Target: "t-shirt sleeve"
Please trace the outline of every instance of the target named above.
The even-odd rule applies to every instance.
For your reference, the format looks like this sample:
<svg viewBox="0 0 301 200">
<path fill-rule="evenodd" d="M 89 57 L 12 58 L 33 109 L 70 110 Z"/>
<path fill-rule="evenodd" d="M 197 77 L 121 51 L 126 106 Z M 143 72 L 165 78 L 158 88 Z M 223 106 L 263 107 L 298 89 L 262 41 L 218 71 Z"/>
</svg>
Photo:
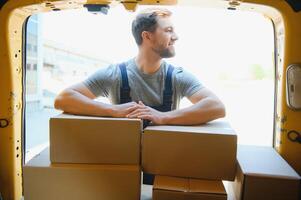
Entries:
<svg viewBox="0 0 301 200">
<path fill-rule="evenodd" d="M 106 68 L 102 69 L 100 69 L 83 81 L 83 84 L 97 97 L 101 96 L 106 97 L 108 97 L 113 86 L 114 84 L 115 86 L 117 79 L 118 81 L 117 72 L 116 74 L 117 67 L 113 65 L 111 65 Z"/>
<path fill-rule="evenodd" d="M 179 91 L 182 97 L 189 97 L 193 95 L 193 94 L 197 92 L 204 87 L 203 85 L 198 78 L 191 73 L 186 71 L 181 68 L 179 68 L 176 73 L 176 87 Z"/>
</svg>

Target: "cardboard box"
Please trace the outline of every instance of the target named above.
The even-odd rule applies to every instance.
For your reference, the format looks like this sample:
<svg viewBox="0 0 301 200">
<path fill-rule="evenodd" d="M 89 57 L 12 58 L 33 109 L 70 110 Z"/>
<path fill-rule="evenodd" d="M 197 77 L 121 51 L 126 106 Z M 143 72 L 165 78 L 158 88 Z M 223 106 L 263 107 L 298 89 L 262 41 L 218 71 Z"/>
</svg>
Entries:
<svg viewBox="0 0 301 200">
<path fill-rule="evenodd" d="M 23 168 L 24 184 L 24 200 L 93 200 L 97 200 L 101 199 L 108 200 L 140 200 L 140 181 L 141 177 L 140 168 L 138 165 L 102 165 L 80 164 L 51 164 L 49 158 L 49 150 L 47 149 L 27 163 Z"/>
<path fill-rule="evenodd" d="M 243 200 L 271 200 L 298 200 L 300 181 L 300 177 L 278 153 L 271 147 L 245 146 L 238 146 L 238 168 L 235 182 L 230 183 L 229 186 L 235 192 L 236 199 Z"/>
<path fill-rule="evenodd" d="M 222 181 L 205 180 L 197 179 L 193 179 L 179 178 L 164 176 L 156 176 L 153 188 L 153 200 L 211 200 L 227 200 L 227 194 L 223 185 Z"/>
<path fill-rule="evenodd" d="M 215 121 L 199 126 L 150 126 L 145 129 L 142 138 L 142 170 L 147 173 L 159 175 L 190 178 L 224 180 L 234 180 L 236 169 L 236 161 L 237 137 L 234 131 L 229 125 L 228 123 L 221 121 Z"/>
<path fill-rule="evenodd" d="M 90 117 L 86 116 L 79 116 L 62 114 L 58 116 L 50 119 L 50 158 L 52 163 L 79 163 L 102 164 L 135 165 L 140 163 L 140 152 L 141 140 L 142 124 L 141 120 L 137 119 L 113 118 Z"/>
</svg>

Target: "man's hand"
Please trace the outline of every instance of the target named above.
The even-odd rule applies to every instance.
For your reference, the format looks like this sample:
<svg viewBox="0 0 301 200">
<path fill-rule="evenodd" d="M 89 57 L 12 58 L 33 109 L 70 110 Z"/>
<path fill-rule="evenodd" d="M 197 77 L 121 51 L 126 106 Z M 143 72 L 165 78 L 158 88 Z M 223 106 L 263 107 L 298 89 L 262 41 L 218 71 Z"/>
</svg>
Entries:
<svg viewBox="0 0 301 200">
<path fill-rule="evenodd" d="M 162 112 L 160 112 L 148 106 L 145 106 L 140 100 L 138 105 L 139 107 L 132 110 L 126 117 L 131 118 L 135 118 L 144 119 L 152 121 L 153 124 L 158 124 L 156 125 L 163 124 L 164 124 L 164 120 L 167 118 L 166 113 Z"/>
<path fill-rule="evenodd" d="M 141 105 L 140 105 L 135 102 L 130 102 L 126 103 L 117 105 L 112 105 L 111 115 L 112 117 L 123 118 L 127 117 L 127 115 L 141 107 Z"/>
</svg>

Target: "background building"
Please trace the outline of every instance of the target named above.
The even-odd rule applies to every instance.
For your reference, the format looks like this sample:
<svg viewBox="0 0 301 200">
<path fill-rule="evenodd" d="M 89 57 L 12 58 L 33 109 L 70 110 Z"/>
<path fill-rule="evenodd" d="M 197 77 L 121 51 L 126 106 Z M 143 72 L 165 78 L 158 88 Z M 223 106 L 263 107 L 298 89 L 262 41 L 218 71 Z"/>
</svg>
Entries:
<svg viewBox="0 0 301 200">
<path fill-rule="evenodd" d="M 42 88 L 40 87 L 41 83 L 41 78 L 39 75 L 42 70 L 43 61 L 42 54 L 42 46 L 41 23 L 41 16 L 35 15 L 30 17 L 27 24 L 26 43 L 26 100 L 26 108 L 27 112 L 31 112 L 42 109 Z"/>
<path fill-rule="evenodd" d="M 67 87 L 86 78 L 90 74 L 100 68 L 109 65 L 108 61 L 101 60 L 78 50 L 73 50 L 72 48 L 59 43 L 48 40 L 44 38 L 42 33 L 43 19 L 43 15 L 34 15 L 29 18 L 27 25 L 26 40 L 26 105 L 25 109 L 26 121 L 25 119 L 26 127 L 26 154 L 34 153 L 35 148 L 41 149 L 41 146 L 47 146 L 49 139 L 49 118 L 54 115 L 58 114 L 61 112 L 54 109 L 54 100 L 56 96 L 62 89 Z M 32 156 L 27 156 L 26 159 L 27 160 Z"/>
</svg>

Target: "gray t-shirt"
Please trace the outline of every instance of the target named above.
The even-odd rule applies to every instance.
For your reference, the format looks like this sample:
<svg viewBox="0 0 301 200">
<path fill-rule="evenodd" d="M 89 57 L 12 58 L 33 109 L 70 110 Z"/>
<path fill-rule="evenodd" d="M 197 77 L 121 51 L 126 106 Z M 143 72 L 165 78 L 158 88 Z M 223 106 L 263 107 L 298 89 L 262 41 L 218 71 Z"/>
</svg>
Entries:
<svg viewBox="0 0 301 200">
<path fill-rule="evenodd" d="M 131 93 L 130 94 L 133 101 L 142 101 L 145 105 L 152 106 L 158 106 L 162 105 L 163 99 L 163 93 L 168 65 L 165 61 L 163 61 L 158 71 L 152 74 L 143 74 L 138 68 L 134 59 L 130 59 L 126 64 L 129 85 L 131 89 Z M 120 70 L 117 64 L 113 64 L 105 68 L 99 70 L 83 82 L 92 93 L 97 97 L 101 96 L 109 98 L 112 104 L 119 104 L 120 100 L 120 88 L 122 83 Z M 172 77 L 173 98 L 172 110 L 177 109 L 180 101 L 184 97 L 189 97 L 202 88 L 203 86 L 195 76 L 179 67 L 175 67 Z"/>
</svg>

